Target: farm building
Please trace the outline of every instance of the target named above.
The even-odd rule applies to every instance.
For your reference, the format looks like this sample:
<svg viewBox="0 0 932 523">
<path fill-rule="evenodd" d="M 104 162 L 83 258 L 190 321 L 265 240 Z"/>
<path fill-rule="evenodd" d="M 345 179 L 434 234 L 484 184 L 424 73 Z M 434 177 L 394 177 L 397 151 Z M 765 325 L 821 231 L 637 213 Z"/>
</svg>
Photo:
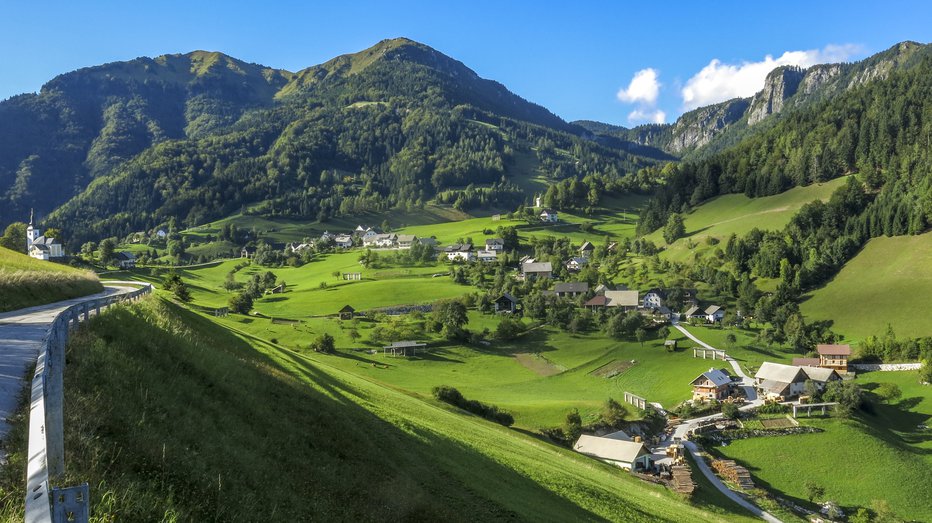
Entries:
<svg viewBox="0 0 932 523">
<path fill-rule="evenodd" d="M 579 272 L 584 267 L 588 264 L 588 259 L 583 257 L 575 257 L 568 260 L 564 265 L 568 271 L 573 272 Z"/>
<path fill-rule="evenodd" d="M 355 309 L 349 305 L 345 305 L 339 312 L 339 316 L 341 320 L 352 320 L 355 314 Z"/>
<path fill-rule="evenodd" d="M 505 293 L 494 301 L 495 312 L 504 312 L 513 313 L 517 311 L 519 302 L 514 296 L 508 293 Z"/>
<path fill-rule="evenodd" d="M 473 260 L 475 256 L 471 244 L 455 244 L 445 247 L 443 251 L 449 261 L 463 261 L 468 262 Z"/>
<path fill-rule="evenodd" d="M 416 356 L 418 347 L 419 348 L 427 347 L 425 343 L 410 341 L 399 341 L 383 347 L 383 354 L 387 354 L 390 352 L 392 356 L 407 356 L 412 355 Z"/>
<path fill-rule="evenodd" d="M 605 291 L 604 295 L 608 300 L 606 307 L 621 307 L 625 312 L 638 309 L 639 303 L 639 295 L 638 291 L 632 290 L 620 290 L 618 291 Z"/>
<path fill-rule="evenodd" d="M 255 255 L 256 249 L 253 247 L 243 247 L 241 251 L 241 258 L 248 259 L 252 259 Z"/>
<path fill-rule="evenodd" d="M 821 390 L 828 382 L 841 379 L 837 372 L 832 369 L 828 369 L 816 367 L 802 367 L 768 362 L 764 362 L 754 377 L 756 388 L 763 394 L 779 396 L 786 398 L 798 396 L 804 392 L 804 385 L 807 380 L 812 380 Z"/>
<path fill-rule="evenodd" d="M 499 251 L 489 250 L 481 250 L 476 253 L 477 259 L 481 262 L 493 263 L 498 261 L 498 257 Z"/>
<path fill-rule="evenodd" d="M 574 297 L 586 294 L 588 291 L 589 287 L 587 282 L 565 282 L 563 283 L 557 283 L 554 287 L 554 291 L 557 296 L 564 297 Z"/>
<path fill-rule="evenodd" d="M 851 354 L 851 346 L 846 344 L 840 345 L 819 344 L 816 348 L 820 358 L 819 367 L 828 368 L 840 372 L 847 372 L 848 364 L 848 360 Z"/>
<path fill-rule="evenodd" d="M 122 251 L 117 253 L 115 258 L 118 266 L 122 269 L 127 269 L 135 267 L 136 259 L 135 255 L 131 252 L 127 251 Z"/>
<path fill-rule="evenodd" d="M 719 306 L 715 305 L 710 305 L 704 312 L 707 322 L 711 323 L 720 322 L 723 320 L 725 314 L 725 310 Z"/>
<path fill-rule="evenodd" d="M 550 279 L 552 276 L 552 266 L 550 262 L 526 262 L 522 264 L 522 274 L 525 280 L 529 281 L 539 279 Z"/>
<path fill-rule="evenodd" d="M 649 470 L 651 466 L 651 454 L 643 443 L 610 438 L 582 435 L 573 446 L 574 450 L 581 453 L 607 462 L 628 470 Z"/>
<path fill-rule="evenodd" d="M 491 251 L 495 251 L 499 252 L 504 251 L 504 240 L 500 238 L 491 238 L 485 240 L 486 250 Z"/>
<path fill-rule="evenodd" d="M 588 241 L 584 241 L 582 245 L 579 250 L 581 256 L 585 258 L 590 258 L 594 252 L 595 248 L 593 244 Z"/>
<path fill-rule="evenodd" d="M 642 300 L 642 306 L 646 309 L 658 309 L 665 304 L 667 296 L 666 292 L 662 289 L 657 288 L 653 288 L 646 291 Z"/>
<path fill-rule="evenodd" d="M 336 246 L 344 249 L 349 248 L 353 246 L 353 241 L 351 236 L 346 234 L 341 234 L 334 237 L 333 241 Z"/>
<path fill-rule="evenodd" d="M 721 400 L 726 398 L 731 394 L 732 381 L 732 377 L 726 370 L 710 368 L 708 371 L 704 372 L 690 383 L 693 389 L 693 400 Z"/>
<path fill-rule="evenodd" d="M 558 220 L 558 212 L 552 209 L 542 209 L 539 214 L 539 218 L 541 222 L 552 223 L 556 223 Z"/>
<path fill-rule="evenodd" d="M 414 243 L 418 241 L 417 235 L 407 234 L 402 234 L 397 236 L 397 246 L 401 249 L 407 249 L 411 248 Z"/>
<path fill-rule="evenodd" d="M 609 301 L 609 299 L 603 294 L 598 294 L 586 302 L 583 306 L 589 309 L 594 310 L 606 307 Z"/>
</svg>

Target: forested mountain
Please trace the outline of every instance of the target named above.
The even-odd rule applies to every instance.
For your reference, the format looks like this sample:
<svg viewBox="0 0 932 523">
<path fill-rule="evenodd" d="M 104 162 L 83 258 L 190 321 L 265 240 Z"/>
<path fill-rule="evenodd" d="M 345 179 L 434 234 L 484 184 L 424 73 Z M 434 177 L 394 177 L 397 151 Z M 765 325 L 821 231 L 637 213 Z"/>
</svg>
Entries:
<svg viewBox="0 0 932 523">
<path fill-rule="evenodd" d="M 246 64 L 216 53 L 195 53 L 137 60 L 76 71 L 53 80 L 37 95 L 21 95 L 0 104 L 0 219 L 20 218 L 33 205 L 42 213 L 58 208 L 47 220 L 63 228 L 72 243 L 89 238 L 124 234 L 173 220 L 188 226 L 243 210 L 313 219 L 402 206 L 418 206 L 435 197 L 463 208 L 490 205 L 513 207 L 530 197 L 514 183 L 541 174 L 555 181 L 592 175 L 615 180 L 654 161 L 616 144 L 604 144 L 580 136 L 586 133 L 539 106 L 521 99 L 496 82 L 483 79 L 464 65 L 422 44 L 399 38 L 295 73 Z"/>
<path fill-rule="evenodd" d="M 763 89 L 750 98 L 739 98 L 686 112 L 672 124 L 650 124 L 629 128 L 586 121 L 572 122 L 597 135 L 609 136 L 647 146 L 655 147 L 674 155 L 688 159 L 696 159 L 720 152 L 749 136 L 765 131 L 781 119 L 772 116 L 785 114 L 791 110 L 809 107 L 871 82 L 884 79 L 894 72 L 915 67 L 932 54 L 932 46 L 906 41 L 856 63 L 820 64 L 804 69 L 797 67 L 778 67 L 768 75 Z"/>
</svg>

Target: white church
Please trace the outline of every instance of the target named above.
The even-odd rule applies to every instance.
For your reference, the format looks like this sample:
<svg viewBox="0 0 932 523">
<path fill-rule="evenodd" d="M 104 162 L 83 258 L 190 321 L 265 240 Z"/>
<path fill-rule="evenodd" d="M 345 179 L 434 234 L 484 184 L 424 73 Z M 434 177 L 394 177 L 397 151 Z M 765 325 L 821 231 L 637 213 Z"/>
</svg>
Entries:
<svg viewBox="0 0 932 523">
<path fill-rule="evenodd" d="M 34 226 L 33 213 L 31 212 L 30 217 L 30 221 L 26 231 L 27 252 L 30 257 L 42 260 L 60 259 L 64 256 L 62 244 L 57 239 L 49 238 L 41 234 L 41 230 Z"/>
</svg>

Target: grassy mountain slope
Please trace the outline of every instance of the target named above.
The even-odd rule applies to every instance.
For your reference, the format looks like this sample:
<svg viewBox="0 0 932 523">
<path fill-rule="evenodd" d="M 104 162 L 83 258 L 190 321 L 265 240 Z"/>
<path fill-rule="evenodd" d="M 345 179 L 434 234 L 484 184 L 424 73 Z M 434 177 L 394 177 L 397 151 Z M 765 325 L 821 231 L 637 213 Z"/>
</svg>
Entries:
<svg viewBox="0 0 932 523">
<path fill-rule="evenodd" d="M 932 232 L 915 236 L 880 237 L 870 240 L 861 252 L 848 262 L 835 277 L 824 286 L 813 291 L 801 305 L 802 313 L 815 320 L 831 320 L 835 331 L 843 334 L 850 340 L 862 340 L 870 335 L 882 336 L 890 324 L 899 337 L 920 337 L 929 335 L 927 311 L 932 307 L 932 276 L 928 269 L 932 256 Z"/>
<path fill-rule="evenodd" d="M 64 265 L 40 260 L 0 247 L 0 312 L 5 312 L 35 305 L 43 304 L 92 294 L 103 289 L 96 275 Z"/>
<path fill-rule="evenodd" d="M 751 521 L 741 514 L 726 513 L 712 506 L 693 507 L 658 487 L 638 481 L 619 470 L 423 398 L 392 390 L 267 343 L 239 338 L 204 318 L 153 298 L 146 303 L 116 309 L 95 320 L 71 344 L 66 380 L 67 395 L 66 416 L 69 481 L 91 481 L 94 516 L 135 521 L 200 521 L 393 520 L 678 521 Z M 22 464 L 20 450 L 12 455 L 13 463 Z"/>
</svg>

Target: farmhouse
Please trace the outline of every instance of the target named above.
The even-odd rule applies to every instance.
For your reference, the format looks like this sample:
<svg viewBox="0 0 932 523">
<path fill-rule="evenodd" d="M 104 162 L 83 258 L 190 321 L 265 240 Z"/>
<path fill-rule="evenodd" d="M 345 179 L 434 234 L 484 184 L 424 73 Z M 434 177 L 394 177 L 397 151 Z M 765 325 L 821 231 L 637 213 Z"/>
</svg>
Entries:
<svg viewBox="0 0 932 523">
<path fill-rule="evenodd" d="M 649 470 L 651 466 L 651 454 L 643 443 L 610 438 L 582 435 L 573 445 L 574 450 L 581 453 L 607 462 L 628 470 Z"/>
<path fill-rule="evenodd" d="M 638 291 L 628 290 L 621 290 L 619 291 L 605 291 L 604 295 L 608 300 L 606 307 L 621 307 L 625 312 L 638 309 L 639 303 L 639 295 Z"/>
<path fill-rule="evenodd" d="M 401 249 L 407 249 L 411 248 L 414 243 L 419 241 L 417 235 L 407 234 L 401 234 L 397 236 L 397 246 Z"/>
<path fill-rule="evenodd" d="M 349 305 L 345 305 L 339 312 L 339 316 L 340 320 L 352 320 L 355 315 L 355 309 Z"/>
<path fill-rule="evenodd" d="M 593 311 L 594 310 L 608 306 L 609 299 L 603 294 L 599 294 L 588 300 L 583 306 Z"/>
<path fill-rule="evenodd" d="M 386 248 L 395 246 L 397 242 L 397 235 L 393 233 L 387 233 L 385 234 L 377 234 L 371 238 L 376 247 Z M 364 237 L 364 242 L 366 239 Z"/>
<path fill-rule="evenodd" d="M 489 263 L 496 262 L 498 258 L 499 251 L 487 250 L 481 250 L 476 252 L 477 259 L 481 262 L 485 262 Z"/>
<path fill-rule="evenodd" d="M 541 210 L 539 214 L 539 218 L 541 222 L 550 223 L 556 223 L 558 220 L 558 214 L 556 210 L 546 208 Z"/>
<path fill-rule="evenodd" d="M 586 294 L 589 287 L 587 282 L 567 282 L 565 283 L 557 283 L 554 287 L 555 294 L 560 297 L 574 297 Z"/>
<path fill-rule="evenodd" d="M 848 364 L 848 360 L 851 354 L 851 350 L 850 345 L 845 344 L 841 345 L 819 344 L 816 348 L 819 355 L 819 367 L 828 368 L 840 372 L 847 372 Z"/>
<path fill-rule="evenodd" d="M 243 247 L 241 251 L 241 258 L 248 259 L 252 259 L 255 255 L 256 251 L 255 247 Z"/>
<path fill-rule="evenodd" d="M 725 310 L 719 306 L 715 305 L 711 305 L 703 312 L 705 313 L 706 321 L 710 323 L 721 322 L 723 319 L 725 314 Z"/>
<path fill-rule="evenodd" d="M 550 262 L 526 262 L 522 264 L 522 275 L 525 280 L 532 281 L 538 279 L 550 279 L 552 276 L 552 266 Z"/>
<path fill-rule="evenodd" d="M 785 398 L 798 396 L 804 392 L 804 385 L 807 380 L 812 380 L 821 390 L 828 382 L 841 379 L 837 372 L 832 369 L 827 369 L 816 367 L 802 367 L 768 362 L 764 362 L 754 377 L 756 387 L 760 392 L 768 395 L 781 396 Z"/>
<path fill-rule="evenodd" d="M 453 261 L 463 261 L 468 262 L 473 260 L 475 256 L 471 244 L 454 244 L 444 248 L 444 252 L 448 260 Z"/>
<path fill-rule="evenodd" d="M 572 272 L 578 272 L 584 267 L 588 264 L 588 259 L 581 257 L 573 257 L 564 264 L 567 269 Z"/>
<path fill-rule="evenodd" d="M 122 269 L 127 269 L 135 267 L 136 259 L 135 255 L 131 252 L 127 251 L 122 251 L 117 253 L 115 257 L 118 266 Z"/>
<path fill-rule="evenodd" d="M 648 309 L 658 309 L 664 305 L 667 295 L 664 290 L 657 288 L 647 290 L 643 298 L 642 303 L 643 308 Z"/>
<path fill-rule="evenodd" d="M 486 239 L 485 244 L 486 245 L 485 250 L 500 252 L 504 251 L 504 240 L 500 238 L 489 238 L 491 239 Z"/>
<path fill-rule="evenodd" d="M 585 258 L 590 258 L 594 252 L 595 249 L 592 243 L 588 241 L 584 241 L 582 245 L 579 250 L 581 256 Z"/>
<path fill-rule="evenodd" d="M 494 301 L 494 307 L 496 313 L 513 313 L 517 311 L 519 302 L 514 296 L 509 293 L 505 293 Z"/>
<path fill-rule="evenodd" d="M 353 241 L 351 236 L 346 234 L 342 234 L 334 237 L 333 239 L 335 246 L 345 249 L 353 247 Z"/>
<path fill-rule="evenodd" d="M 721 400 L 726 398 L 731 394 L 732 378 L 726 370 L 710 368 L 709 370 L 703 373 L 691 382 L 693 389 L 693 401 L 699 400 L 701 401 L 710 400 Z"/>
<path fill-rule="evenodd" d="M 704 319 L 705 317 L 702 311 L 696 306 L 691 306 L 683 315 L 686 320 L 700 319 L 700 318 Z"/>
</svg>

